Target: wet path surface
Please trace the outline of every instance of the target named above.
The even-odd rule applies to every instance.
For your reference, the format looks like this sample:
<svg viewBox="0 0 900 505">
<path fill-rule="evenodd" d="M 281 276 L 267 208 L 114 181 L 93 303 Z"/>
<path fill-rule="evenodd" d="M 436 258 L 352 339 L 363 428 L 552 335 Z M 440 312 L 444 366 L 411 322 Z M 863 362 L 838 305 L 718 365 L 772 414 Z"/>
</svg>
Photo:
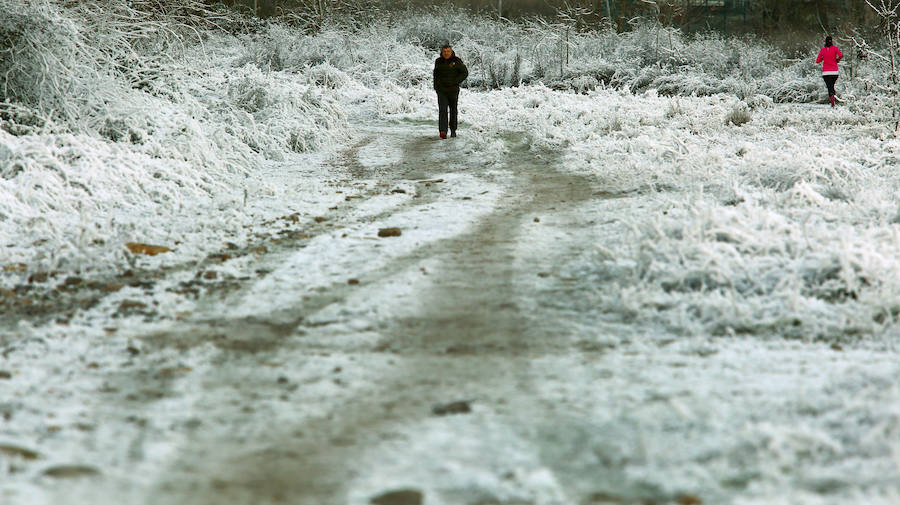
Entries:
<svg viewBox="0 0 900 505">
<path fill-rule="evenodd" d="M 239 398 L 251 405 L 259 391 L 245 381 L 251 370 L 268 360 L 290 357 L 292 365 L 301 367 L 321 356 L 349 356 L 353 363 L 332 369 L 374 366 L 385 369 L 371 375 L 369 386 L 336 399 L 319 415 L 299 414 L 295 422 L 275 426 L 251 412 L 243 412 L 245 426 L 268 426 L 257 438 L 201 436 L 186 447 L 168 475 L 184 476 L 164 483 L 159 492 L 188 503 L 350 503 L 358 500 L 350 483 L 366 472 L 358 463 L 384 441 L 403 439 L 406 426 L 450 414 L 465 415 L 480 406 L 497 412 L 512 436 L 534 421 L 531 412 L 542 409 L 531 384 L 542 379 L 531 370 L 531 359 L 550 353 L 570 353 L 573 344 L 552 314 L 536 312 L 534 301 L 541 296 L 539 285 L 553 269 L 553 257 L 521 258 L 520 249 L 530 234 L 544 233 L 539 224 L 592 198 L 595 191 L 590 180 L 558 171 L 553 156 L 537 157 L 512 138 L 507 160 L 467 175 L 487 181 L 501 180 L 503 188 L 491 211 L 475 217 L 463 232 L 413 249 L 365 276 L 363 286 L 376 286 L 370 297 L 385 296 L 379 303 L 392 305 L 391 290 L 380 296 L 376 287 L 412 271 L 419 274 L 416 282 L 409 282 L 398 304 L 415 299 L 414 310 L 390 306 L 388 319 L 374 317 L 364 325 L 372 340 L 354 346 L 341 331 L 331 329 L 341 318 L 317 322 L 316 313 L 337 307 L 358 310 L 350 295 L 358 287 L 336 284 L 274 315 L 277 323 L 255 315 L 252 322 L 219 322 L 214 326 L 231 335 L 225 338 L 252 343 L 244 354 L 226 350 L 222 361 L 236 374 L 218 368 L 205 384 L 219 389 L 213 396 Z M 368 143 L 364 140 L 347 151 L 341 160 L 358 179 L 374 176 L 393 182 L 405 180 L 438 180 L 447 170 L 426 170 L 427 166 L 445 167 L 440 150 L 453 146 L 427 137 L 404 141 L 402 160 L 385 170 L 370 171 L 355 162 L 355 154 Z M 438 181 L 412 205 L 427 206 L 441 197 Z M 420 227 L 441 227 L 444 223 L 423 221 Z M 449 431 L 445 436 L 464 438 L 471 435 Z M 564 215 L 554 226 L 571 226 Z M 587 243 L 573 243 L 574 255 Z M 432 466 L 448 455 L 421 464 Z M 334 381 L 340 387 L 339 372 Z"/>
</svg>

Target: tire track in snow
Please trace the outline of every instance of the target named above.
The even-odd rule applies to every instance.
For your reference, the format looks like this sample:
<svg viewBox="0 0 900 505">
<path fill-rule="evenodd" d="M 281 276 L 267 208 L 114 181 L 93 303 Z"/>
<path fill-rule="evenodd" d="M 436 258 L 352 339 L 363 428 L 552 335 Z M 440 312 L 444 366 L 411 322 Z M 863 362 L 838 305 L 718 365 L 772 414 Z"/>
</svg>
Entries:
<svg viewBox="0 0 900 505">
<path fill-rule="evenodd" d="M 250 446 L 219 439 L 214 464 L 202 470 L 212 484 L 175 494 L 185 503 L 249 502 L 262 503 L 346 503 L 350 499 L 348 483 L 366 470 L 355 465 L 369 449 L 404 432 L 411 425 L 430 422 L 432 406 L 444 400 L 456 400 L 462 390 L 490 403 L 506 404 L 508 395 L 526 396 L 534 377 L 529 371 L 530 359 L 545 353 L 565 351 L 572 342 L 554 340 L 555 321 L 541 321 L 541 315 L 526 313 L 517 301 L 534 295 L 539 265 L 518 265 L 515 251 L 523 237 L 523 225 L 539 214 L 544 216 L 594 198 L 590 180 L 556 171 L 552 159 L 538 161 L 519 140 L 505 163 L 515 182 L 503 196 L 497 209 L 485 216 L 469 231 L 417 249 L 392 261 L 370 284 L 376 286 L 425 261 L 436 265 L 427 282 L 411 288 L 419 302 L 417 313 L 406 317 L 376 321 L 378 344 L 354 347 L 336 337 L 337 346 L 328 345 L 336 331 L 313 324 L 302 330 L 310 333 L 301 339 L 278 337 L 296 353 L 313 350 L 322 353 L 340 353 L 359 358 L 359 366 L 374 365 L 367 379 L 378 384 L 333 400 L 323 413 L 296 424 L 273 426 Z M 343 286 L 332 286 L 314 299 L 304 301 L 297 310 L 306 313 L 348 303 L 348 289 Z M 404 165 L 411 166 L 428 162 L 421 156 L 422 139 L 406 144 Z M 500 424 L 519 425 L 518 414 L 507 409 Z M 537 456 L 532 462 L 538 472 L 542 464 Z M 519 412 L 528 412 L 519 400 Z M 514 430 L 502 430 L 515 439 Z"/>
</svg>

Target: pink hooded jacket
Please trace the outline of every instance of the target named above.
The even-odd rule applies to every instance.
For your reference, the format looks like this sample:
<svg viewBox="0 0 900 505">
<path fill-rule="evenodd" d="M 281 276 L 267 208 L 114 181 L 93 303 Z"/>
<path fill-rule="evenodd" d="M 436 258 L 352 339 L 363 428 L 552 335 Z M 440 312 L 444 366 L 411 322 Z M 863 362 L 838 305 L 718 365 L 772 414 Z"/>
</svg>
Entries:
<svg viewBox="0 0 900 505">
<path fill-rule="evenodd" d="M 844 55 L 837 46 L 832 45 L 832 46 L 823 47 L 817 56 L 816 63 L 822 63 L 822 75 L 838 75 L 838 62 L 842 59 Z"/>
</svg>

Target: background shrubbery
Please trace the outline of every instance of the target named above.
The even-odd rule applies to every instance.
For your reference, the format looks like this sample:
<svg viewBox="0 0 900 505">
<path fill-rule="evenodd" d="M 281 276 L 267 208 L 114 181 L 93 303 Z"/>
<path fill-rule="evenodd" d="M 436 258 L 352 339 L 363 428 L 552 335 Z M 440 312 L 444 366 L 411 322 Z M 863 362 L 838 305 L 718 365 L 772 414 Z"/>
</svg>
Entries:
<svg viewBox="0 0 900 505">
<path fill-rule="evenodd" d="M 0 4 L 0 152 L 0 242 L 6 248 L 1 262 L 18 261 L 40 270 L 83 268 L 125 261 L 124 241 L 179 242 L 182 250 L 200 254 L 209 238 L 208 224 L 195 220 L 198 213 L 210 216 L 226 232 L 238 233 L 251 217 L 233 213 L 246 198 L 245 178 L 267 161 L 318 149 L 347 132 L 345 114 L 337 105 L 334 82 L 328 71 L 309 72 L 310 79 L 297 79 L 272 69 L 284 66 L 263 62 L 264 48 L 255 42 L 244 48 L 242 37 L 255 39 L 276 28 L 200 2 L 99 0 L 73 3 L 47 0 L 11 0 Z"/>
<path fill-rule="evenodd" d="M 727 37 L 714 32 L 686 33 L 676 28 L 663 26 L 651 19 L 635 20 L 628 31 L 620 32 L 609 22 L 584 29 L 568 18 L 527 18 L 516 21 L 502 20 L 466 11 L 446 8 L 417 10 L 383 16 L 383 22 L 359 29 L 342 26 L 339 19 L 310 34 L 292 28 L 287 17 L 274 18 L 268 28 L 250 37 L 249 59 L 266 68 L 296 71 L 325 62 L 371 86 L 380 81 L 390 81 L 403 86 L 417 85 L 429 79 L 430 63 L 441 45 L 449 42 L 470 67 L 468 88 L 489 89 L 540 83 L 554 89 L 581 92 L 610 87 L 640 92 L 655 88 L 663 95 L 708 95 L 724 93 L 743 98 L 764 94 L 776 102 L 817 102 L 823 99 L 819 69 L 814 60 L 822 42 L 817 38 L 801 43 L 793 39 L 784 48 L 755 36 Z M 847 55 L 841 92 L 851 94 L 868 93 L 865 82 L 853 78 L 859 75 L 876 75 L 884 72 L 881 63 L 859 59 L 851 41 L 838 38 Z"/>
<path fill-rule="evenodd" d="M 583 92 L 608 86 L 638 92 L 653 88 L 665 95 L 708 95 L 726 92 L 743 99 L 762 94 L 778 102 L 810 102 L 822 99 L 817 67 L 813 61 L 820 41 L 810 39 L 798 59 L 796 42 L 787 51 L 756 37 L 726 37 L 713 32 L 686 33 L 650 19 L 635 20 L 626 32 L 601 22 L 588 27 L 570 17 L 526 18 L 514 22 L 452 8 L 407 10 L 368 9 L 350 2 L 319 13 L 301 1 L 293 10 L 272 10 L 281 15 L 262 21 L 208 2 L 96 0 L 63 4 L 50 0 L 11 0 L 0 7 L 0 88 L 7 103 L 0 110 L 7 132 L 28 132 L 52 119 L 55 126 L 95 131 L 116 141 L 133 137 L 137 127 L 124 124 L 115 110 L 127 95 L 137 92 L 172 102 L 185 101 L 185 73 L 178 67 L 187 52 L 200 53 L 208 64 L 215 59 L 207 51 L 209 37 L 235 36 L 240 55 L 232 61 L 214 60 L 237 68 L 249 64 L 264 72 L 315 73 L 306 83 L 338 88 L 347 84 L 346 76 L 370 87 L 389 81 L 402 87 L 427 86 L 431 61 L 442 44 L 451 42 L 470 67 L 469 87 L 488 89 L 539 83 L 554 89 Z M 848 64 L 852 69 L 840 83 L 844 92 L 869 93 L 865 82 L 849 78 L 853 75 L 886 76 L 881 62 L 860 60 L 847 42 Z M 372 18 L 367 24 L 359 21 L 363 13 Z"/>
</svg>

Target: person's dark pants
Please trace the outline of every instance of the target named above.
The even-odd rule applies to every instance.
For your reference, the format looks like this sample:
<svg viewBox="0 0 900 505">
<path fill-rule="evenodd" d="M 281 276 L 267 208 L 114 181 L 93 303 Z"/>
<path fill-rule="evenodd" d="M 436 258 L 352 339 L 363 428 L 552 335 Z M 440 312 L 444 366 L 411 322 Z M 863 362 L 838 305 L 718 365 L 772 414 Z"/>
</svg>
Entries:
<svg viewBox="0 0 900 505">
<path fill-rule="evenodd" d="M 830 96 L 836 95 L 835 84 L 838 79 L 838 75 L 824 75 L 823 78 L 827 87 L 829 95 Z"/>
<path fill-rule="evenodd" d="M 458 124 L 458 101 L 459 91 L 451 92 L 444 92 L 437 90 L 439 114 L 439 132 L 448 132 L 448 125 L 451 132 L 455 132 Z"/>
</svg>

